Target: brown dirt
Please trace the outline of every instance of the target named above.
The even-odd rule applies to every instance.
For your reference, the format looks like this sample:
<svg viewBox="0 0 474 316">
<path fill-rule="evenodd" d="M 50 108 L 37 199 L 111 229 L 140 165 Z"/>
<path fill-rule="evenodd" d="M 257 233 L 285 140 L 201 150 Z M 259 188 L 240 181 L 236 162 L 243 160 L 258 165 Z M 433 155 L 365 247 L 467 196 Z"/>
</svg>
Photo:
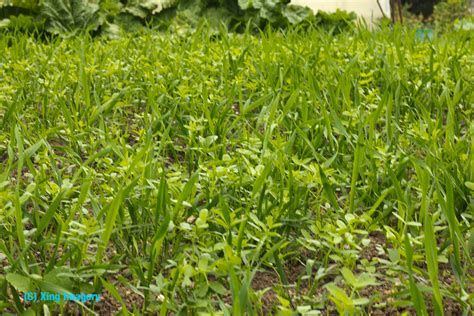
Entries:
<svg viewBox="0 0 474 316">
<path fill-rule="evenodd" d="M 399 315 L 403 313 L 410 315 L 415 315 L 414 308 L 398 307 L 393 305 L 394 301 L 400 299 L 397 295 L 402 289 L 387 278 L 382 277 L 378 280 L 380 284 L 368 287 L 360 291 L 359 295 L 363 297 L 370 297 L 374 300 L 365 310 L 371 315 Z M 258 271 L 252 281 L 252 288 L 256 291 L 263 291 L 262 300 L 262 315 L 272 315 L 278 303 L 277 293 L 282 285 L 277 273 L 272 270 Z M 291 301 L 301 303 L 301 297 L 307 295 L 309 291 L 309 281 L 302 281 L 297 294 L 295 286 L 299 279 L 306 273 L 304 265 L 296 260 L 289 260 L 285 269 L 290 286 L 284 291 L 290 296 Z M 124 302 L 125 307 L 130 311 L 143 309 L 144 300 L 142 296 L 136 293 L 129 287 L 123 284 L 112 275 L 107 280 L 114 285 Z M 88 303 L 87 305 L 100 315 L 114 315 L 120 313 L 122 306 L 113 296 L 104 289 L 101 294 L 101 301 L 92 306 Z M 369 235 L 371 243 L 361 251 L 360 257 L 372 261 L 379 256 L 377 246 L 385 247 L 387 242 L 383 233 L 374 232 Z M 335 280 L 332 274 L 321 280 L 312 297 L 316 301 L 324 303 L 325 307 L 321 312 L 326 315 L 331 315 L 335 312 L 334 305 L 327 300 L 327 293 L 324 285 Z M 439 264 L 440 282 L 448 286 L 456 286 L 456 281 L 453 275 L 449 264 Z M 451 299 L 445 297 L 443 303 L 446 315 L 461 315 L 461 304 Z M 81 311 L 75 303 L 66 303 L 66 309 L 70 315 L 80 315 Z M 430 295 L 425 295 L 425 300 L 430 315 L 435 313 Z M 118 273 L 132 283 L 132 276 L 129 269 L 124 269 Z M 112 258 L 116 256 L 116 250 L 109 244 L 106 253 L 106 258 Z M 229 306 L 232 302 L 231 295 L 222 298 Z M 311 258 L 312 253 L 302 253 L 303 257 Z M 2 266 L 8 264 L 7 259 L 3 257 Z M 377 307 L 373 306 L 385 302 L 385 306 Z M 383 273 L 384 269 L 379 269 L 378 273 Z M 318 269 L 315 265 L 313 273 Z"/>
<path fill-rule="evenodd" d="M 399 307 L 392 304 L 397 300 L 396 295 L 402 290 L 386 278 L 378 279 L 380 284 L 376 286 L 370 286 L 360 291 L 360 296 L 374 298 L 373 303 L 368 306 L 366 311 L 371 315 L 400 315 L 404 313 L 408 315 L 416 315 L 415 309 L 408 307 Z M 275 291 L 272 288 L 281 284 L 277 274 L 272 271 L 264 271 L 256 274 L 252 284 L 253 290 L 258 290 L 270 288 L 265 294 L 262 300 L 264 316 L 271 314 L 273 308 L 278 302 Z M 294 293 L 293 287 L 301 276 L 305 273 L 303 265 L 296 262 L 292 262 L 285 268 L 290 287 L 288 291 L 293 302 L 298 299 L 297 295 L 305 295 L 309 290 L 307 280 L 301 283 L 300 293 Z M 376 258 L 380 257 L 376 246 L 386 247 L 387 241 L 384 234 L 380 232 L 374 232 L 369 235 L 371 243 L 361 251 L 361 257 L 371 261 Z M 457 302 L 449 298 L 444 298 L 443 304 L 445 315 L 461 315 L 461 305 Z M 445 284 L 450 285 L 456 282 L 451 272 L 451 268 L 449 264 L 440 264 L 439 268 L 440 274 L 440 281 Z M 324 285 L 334 280 L 333 276 L 329 276 L 322 281 L 315 292 L 314 297 L 324 301 L 327 294 Z M 327 301 L 325 309 L 320 312 L 326 315 L 331 315 L 336 312 L 332 303 Z M 434 309 L 431 297 L 425 295 L 425 301 L 427 305 L 428 314 L 434 314 Z M 382 303 L 386 303 L 386 306 L 376 307 L 373 306 Z"/>
<path fill-rule="evenodd" d="M 235 102 L 232 106 L 232 109 L 234 113 L 234 114 L 239 115 L 240 115 L 241 111 L 240 104 L 236 102 L 236 104 Z"/>
<path fill-rule="evenodd" d="M 140 295 L 136 293 L 128 287 L 119 282 L 113 278 L 109 278 L 108 282 L 112 283 L 116 288 L 118 292 L 122 298 L 126 307 L 128 311 L 141 310 L 144 302 L 144 298 Z M 101 301 L 95 305 L 94 310 L 101 315 L 114 315 L 118 313 L 122 310 L 122 306 L 107 290 L 103 289 L 101 295 Z"/>
<path fill-rule="evenodd" d="M 143 306 L 144 300 L 142 296 L 136 293 L 131 289 L 117 280 L 112 275 L 106 280 L 114 286 L 121 297 L 127 310 L 130 311 L 136 310 L 140 311 Z M 101 293 L 101 298 L 99 302 L 93 304 L 90 302 L 86 302 L 85 306 L 87 306 L 99 315 L 116 315 L 120 313 L 122 309 L 121 303 L 114 298 L 106 289 L 103 289 Z M 83 315 L 83 312 L 79 306 L 73 302 L 67 302 L 66 305 L 67 315 Z M 131 276 L 126 268 L 119 273 L 126 278 L 130 280 Z"/>
<path fill-rule="evenodd" d="M 275 272 L 271 271 L 265 271 L 261 272 L 257 272 L 252 281 L 252 289 L 258 291 L 268 289 L 263 295 L 262 299 L 263 311 L 263 315 L 270 315 L 272 308 L 278 301 L 276 292 L 273 289 L 273 287 L 280 283 L 278 276 Z"/>
<path fill-rule="evenodd" d="M 370 261 L 374 258 L 376 258 L 379 256 L 378 253 L 377 246 L 386 246 L 387 241 L 385 235 L 381 232 L 373 232 L 369 234 L 370 244 L 362 250 L 360 254 L 361 258 L 364 258 Z"/>
<path fill-rule="evenodd" d="M 67 141 L 60 138 L 52 138 L 54 139 L 50 139 L 47 141 L 51 147 L 54 154 L 61 157 L 66 157 L 68 156 L 67 151 L 63 150 L 68 146 L 70 145 Z"/>
</svg>

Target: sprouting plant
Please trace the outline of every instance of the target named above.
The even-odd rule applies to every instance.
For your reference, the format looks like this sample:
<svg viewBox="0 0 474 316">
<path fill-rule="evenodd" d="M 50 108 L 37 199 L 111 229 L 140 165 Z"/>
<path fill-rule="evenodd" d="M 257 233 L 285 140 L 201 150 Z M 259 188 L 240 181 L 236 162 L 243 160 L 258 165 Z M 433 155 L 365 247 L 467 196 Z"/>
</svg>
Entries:
<svg viewBox="0 0 474 316">
<path fill-rule="evenodd" d="M 184 34 L 149 30 L 108 40 L 83 34 L 68 38 L 31 36 L 4 30 L 0 39 L 0 271 L 0 313 L 86 313 L 99 312 L 145 314 L 325 314 L 361 314 L 394 308 L 436 314 L 449 307 L 466 316 L 473 311 L 472 278 L 474 152 L 473 139 L 472 39 L 464 32 L 450 31 L 429 41 L 417 41 L 415 31 L 399 26 L 368 30 L 361 27 L 330 34 L 314 25 L 284 29 L 267 28 L 256 32 L 242 24 L 236 33 L 203 24 Z M 24 292 L 41 291 L 101 293 L 103 300 L 93 304 L 42 302 L 22 302 Z"/>
</svg>

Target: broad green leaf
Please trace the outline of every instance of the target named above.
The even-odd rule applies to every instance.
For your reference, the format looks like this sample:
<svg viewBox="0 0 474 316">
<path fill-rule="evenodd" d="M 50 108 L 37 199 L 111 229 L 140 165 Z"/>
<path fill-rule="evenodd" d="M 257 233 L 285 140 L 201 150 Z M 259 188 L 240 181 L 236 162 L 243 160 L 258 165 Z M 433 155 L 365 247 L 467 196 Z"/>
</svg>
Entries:
<svg viewBox="0 0 474 316">
<path fill-rule="evenodd" d="M 215 282 L 211 282 L 209 285 L 212 290 L 218 294 L 223 295 L 224 295 L 229 291 L 222 285 L 223 284 L 217 281 L 213 281 Z"/>
<path fill-rule="evenodd" d="M 103 22 L 99 15 L 99 6 L 91 1 L 85 0 L 44 0 L 42 4 L 41 11 L 42 15 L 46 18 L 46 26 L 48 31 L 55 34 L 66 34 L 82 32 L 90 30 L 96 30 Z"/>
<path fill-rule="evenodd" d="M 352 272 L 348 268 L 344 267 L 341 270 L 341 272 L 345 280 L 350 286 L 355 287 L 357 284 L 358 283 L 357 280 Z"/>
<path fill-rule="evenodd" d="M 465 186 L 471 190 L 472 191 L 474 191 L 474 182 L 466 181 L 465 184 Z"/>
<path fill-rule="evenodd" d="M 330 296 L 338 308 L 338 312 L 346 311 L 350 313 L 354 312 L 354 302 L 341 288 L 337 287 L 334 283 L 330 283 L 325 285 L 325 288 L 329 291 L 330 295 Z"/>
<path fill-rule="evenodd" d="M 6 280 L 17 290 L 23 292 L 30 292 L 35 290 L 35 287 L 34 283 L 29 277 L 14 273 L 7 273 L 6 276 Z"/>
</svg>

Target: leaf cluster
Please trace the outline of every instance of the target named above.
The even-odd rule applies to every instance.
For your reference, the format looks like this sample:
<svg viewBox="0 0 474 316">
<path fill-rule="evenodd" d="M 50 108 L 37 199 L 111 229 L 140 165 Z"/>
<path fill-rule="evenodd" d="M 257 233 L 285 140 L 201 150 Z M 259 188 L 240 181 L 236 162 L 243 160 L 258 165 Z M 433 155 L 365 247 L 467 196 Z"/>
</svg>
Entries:
<svg viewBox="0 0 474 316">
<path fill-rule="evenodd" d="M 122 1 L 114 0 L 45 0 L 41 1 L 33 0 L 13 0 L 0 3 L 0 12 L 4 18 L 0 25 L 3 28 L 30 32 L 34 30 L 67 36 L 83 33 L 104 34 L 110 37 L 116 37 L 128 31 L 136 31 L 148 25 L 155 25 L 160 28 L 176 30 L 182 28 L 194 28 L 204 20 L 216 30 L 223 24 L 230 29 L 242 31 L 247 28 L 262 29 L 268 26 L 275 28 L 285 28 L 294 25 L 314 23 L 328 29 L 334 29 L 338 32 L 349 27 L 355 15 L 340 11 L 333 14 L 319 12 L 315 16 L 309 8 L 293 5 L 289 5 L 287 0 L 126 0 Z"/>
</svg>

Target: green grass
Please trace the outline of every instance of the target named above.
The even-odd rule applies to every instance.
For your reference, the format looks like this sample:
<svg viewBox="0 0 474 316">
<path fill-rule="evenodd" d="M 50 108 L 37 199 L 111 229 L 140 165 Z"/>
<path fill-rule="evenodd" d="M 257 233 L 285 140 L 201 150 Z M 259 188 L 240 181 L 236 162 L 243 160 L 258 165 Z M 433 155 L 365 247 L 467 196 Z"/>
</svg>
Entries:
<svg viewBox="0 0 474 316">
<path fill-rule="evenodd" d="M 441 315 L 449 310 L 468 315 L 473 312 L 474 188 L 474 43 L 465 33 L 451 33 L 435 36 L 432 42 L 415 40 L 415 30 L 356 30 L 335 36 L 316 30 L 263 31 L 258 34 L 212 34 L 204 27 L 190 34 L 160 34 L 149 31 L 110 41 L 85 37 L 40 41 L 17 33 L 0 36 L 0 278 L 0 312 L 16 314 L 81 313 L 187 314 L 252 315 L 268 313 L 281 315 L 326 313 L 369 314 L 379 310 L 391 314 L 402 311 Z M 30 291 L 58 293 L 100 293 L 104 297 L 100 303 L 23 302 L 23 293 Z"/>
</svg>

